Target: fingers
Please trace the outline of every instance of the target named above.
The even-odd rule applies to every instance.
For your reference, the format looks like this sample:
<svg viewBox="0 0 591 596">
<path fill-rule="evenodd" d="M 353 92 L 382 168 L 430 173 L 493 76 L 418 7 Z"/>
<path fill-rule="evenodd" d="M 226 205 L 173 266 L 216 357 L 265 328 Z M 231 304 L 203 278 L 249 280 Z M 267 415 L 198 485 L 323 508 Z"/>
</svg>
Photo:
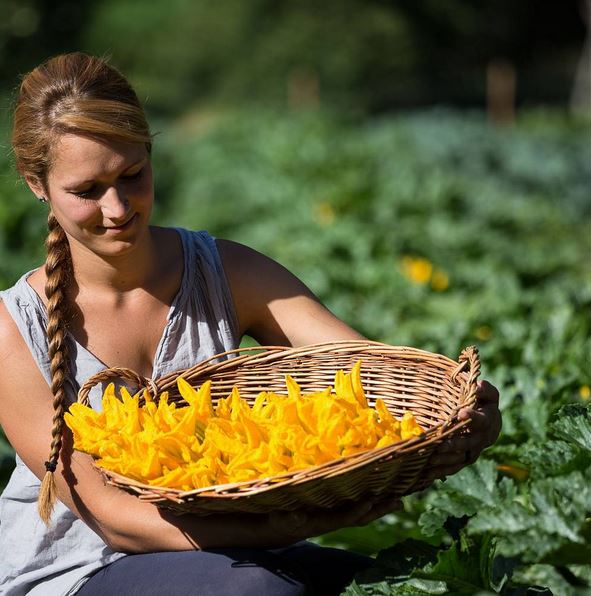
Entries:
<svg viewBox="0 0 591 596">
<path fill-rule="evenodd" d="M 367 499 L 345 511 L 335 512 L 334 517 L 328 522 L 335 524 L 337 528 L 361 525 L 360 521 L 367 517 L 371 517 L 371 513 L 374 507 L 374 503 L 371 499 Z"/>
<path fill-rule="evenodd" d="M 456 436 L 444 441 L 430 458 L 429 463 L 432 467 L 429 472 L 429 479 L 442 478 L 454 474 L 462 468 L 475 462 L 483 450 L 494 443 L 499 435 L 501 428 L 501 415 L 494 400 L 477 406 L 477 409 L 465 409 L 460 412 L 460 419 L 470 418 L 470 424 Z"/>
<path fill-rule="evenodd" d="M 431 482 L 435 480 L 445 480 L 449 476 L 451 476 L 455 474 L 467 465 L 469 464 L 464 461 L 451 465 L 436 466 L 430 469 L 427 475 L 428 482 Z"/>
<path fill-rule="evenodd" d="M 377 501 L 368 499 L 342 509 L 313 512 L 298 511 L 288 512 L 273 512 L 269 514 L 268 520 L 274 532 L 294 541 L 327 533 L 344 527 L 363 526 L 389 513 L 402 507 L 401 499 L 382 499 Z"/>
<path fill-rule="evenodd" d="M 475 462 L 481 452 L 468 450 L 467 451 L 450 453 L 444 456 L 432 456 L 429 461 L 430 465 L 427 475 L 428 480 L 432 481 L 436 479 L 443 479 L 456 473 L 463 468 Z"/>
<path fill-rule="evenodd" d="M 363 526 L 395 510 L 402 508 L 402 503 L 400 499 L 368 499 L 344 511 L 331 513 L 332 519 L 328 520 L 325 513 L 320 515 L 329 523 L 336 524 L 337 528 L 356 526 Z"/>
<path fill-rule="evenodd" d="M 482 382 L 483 391 L 479 392 L 477 401 L 474 407 L 470 408 L 463 408 L 458 415 L 458 420 L 470 420 L 470 424 L 467 428 L 467 433 L 480 436 L 482 437 L 483 448 L 494 443 L 500 434 L 502 423 L 501 415 L 498 406 L 498 391 L 491 385 L 485 381 Z"/>
<path fill-rule="evenodd" d="M 315 512 L 307 512 L 302 510 L 287 512 L 281 511 L 271 512 L 268 517 L 269 523 L 274 531 L 293 540 L 297 540 L 319 535 L 344 527 L 355 526 L 360 519 L 364 519 L 372 510 L 373 504 L 369 499 L 344 509 L 330 510 Z"/>
<path fill-rule="evenodd" d="M 293 511 L 289 512 L 281 511 L 274 511 L 268 514 L 268 522 L 274 532 L 278 534 L 294 538 L 307 537 L 312 534 L 306 535 L 305 529 L 308 524 L 308 515 L 303 511 Z"/>
<path fill-rule="evenodd" d="M 467 454 L 472 452 L 471 448 L 462 450 L 445 453 L 437 453 L 431 456 L 429 460 L 430 465 L 435 467 L 440 466 L 453 466 L 465 463 L 468 458 Z"/>
<path fill-rule="evenodd" d="M 483 441 L 483 437 L 478 435 L 468 435 L 464 437 L 458 437 L 442 445 L 429 459 L 429 463 L 428 480 L 441 479 L 454 474 L 463 468 L 474 463 L 478 458 L 484 448 L 490 444 Z"/>
<path fill-rule="evenodd" d="M 457 453 L 463 457 L 464 452 L 477 450 L 480 452 L 484 447 L 483 443 L 484 443 L 482 434 L 478 434 L 471 432 L 445 441 L 438 447 L 436 452 L 431 457 L 431 461 L 447 461 L 450 455 Z"/>
<path fill-rule="evenodd" d="M 399 510 L 403 508 L 402 501 L 399 499 L 388 499 L 374 503 L 369 511 L 363 516 L 358 519 L 355 524 L 357 526 L 364 526 L 380 518 L 389 513 Z"/>
<path fill-rule="evenodd" d="M 489 382 L 485 380 L 477 382 L 477 391 L 476 396 L 478 401 L 485 402 L 493 402 L 498 404 L 499 400 L 499 392 L 497 388 Z"/>
<path fill-rule="evenodd" d="M 480 435 L 486 437 L 485 441 L 487 445 L 494 443 L 499 436 L 502 425 L 501 415 L 496 404 L 490 403 L 483 406 L 478 406 L 477 408 L 466 413 L 463 409 L 459 415 L 460 421 L 467 418 L 471 419 L 468 429 L 469 434 Z"/>
</svg>

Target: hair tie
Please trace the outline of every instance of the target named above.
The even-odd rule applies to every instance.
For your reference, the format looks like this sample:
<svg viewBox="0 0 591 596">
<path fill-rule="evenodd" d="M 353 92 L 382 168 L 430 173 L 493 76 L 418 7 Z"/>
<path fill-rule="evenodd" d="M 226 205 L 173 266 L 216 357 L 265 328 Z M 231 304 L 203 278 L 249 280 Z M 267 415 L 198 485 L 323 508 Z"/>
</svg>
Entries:
<svg viewBox="0 0 591 596">
<path fill-rule="evenodd" d="M 57 467 L 57 462 L 51 461 L 45 461 L 45 465 L 46 471 L 54 473 Z"/>
</svg>

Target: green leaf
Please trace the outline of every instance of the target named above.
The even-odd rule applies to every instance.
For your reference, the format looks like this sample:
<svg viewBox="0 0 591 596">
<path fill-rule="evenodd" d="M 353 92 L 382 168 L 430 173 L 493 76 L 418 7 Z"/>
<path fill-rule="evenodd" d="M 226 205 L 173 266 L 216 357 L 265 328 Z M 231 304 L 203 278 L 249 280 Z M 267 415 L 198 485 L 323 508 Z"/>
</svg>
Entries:
<svg viewBox="0 0 591 596">
<path fill-rule="evenodd" d="M 494 462 L 481 460 L 443 483 L 430 499 L 427 510 L 421 515 L 419 522 L 425 534 L 431 535 L 440 530 L 448 517 L 470 516 L 466 529 L 470 536 L 497 536 L 499 552 L 508 557 L 519 557 L 527 562 L 552 560 L 552 553 L 557 552 L 561 562 L 579 563 L 587 548 L 588 538 L 584 533 L 587 515 L 591 508 L 591 471 L 582 472 L 578 471 L 553 477 L 532 479 L 518 490 L 517 484 L 507 477 L 495 483 L 497 475 Z M 539 450 L 543 453 L 544 447 L 539 445 Z"/>
<path fill-rule="evenodd" d="M 349 596 L 454 594 L 458 595 L 491 594 L 496 593 L 518 595 L 529 594 L 527 586 L 519 586 L 510 582 L 511 576 L 516 562 L 496 555 L 496 540 L 490 536 L 480 537 L 470 537 L 462 533 L 459 540 L 453 542 L 450 547 L 438 549 L 429 544 L 413 540 L 407 540 L 381 552 L 376 560 L 374 567 L 357 575 L 354 582 L 345 593 Z"/>
<path fill-rule="evenodd" d="M 577 542 L 567 542 L 540 560 L 543 563 L 551 564 L 555 566 L 576 565 L 576 564 L 587 565 L 591 562 L 591 518 L 587 518 L 580 531 L 580 535 L 585 539 L 583 545 L 579 539 Z"/>
<path fill-rule="evenodd" d="M 529 442 L 521 445 L 517 455 L 519 461 L 529 468 L 531 477 L 536 478 L 563 475 L 581 469 L 585 469 L 591 462 L 591 456 L 585 453 L 575 444 L 566 440 L 548 440 L 542 445 L 536 442 Z"/>
<path fill-rule="evenodd" d="M 556 421 L 551 426 L 551 430 L 554 435 L 564 440 L 574 444 L 591 455 L 591 407 L 578 404 L 568 404 L 559 410 Z"/>
<path fill-rule="evenodd" d="M 504 588 L 502 592 L 501 591 L 502 596 L 553 596 L 553 592 L 546 587 L 540 586 L 526 586 L 515 584 L 510 584 Z"/>
<path fill-rule="evenodd" d="M 413 539 L 407 539 L 389 548 L 379 552 L 372 567 L 358 574 L 356 578 L 358 582 L 365 585 L 379 582 L 385 580 L 396 582 L 408 579 L 415 568 L 423 566 L 435 560 L 437 556 L 438 548 L 425 542 Z"/>
<path fill-rule="evenodd" d="M 488 572 L 494 556 L 494 548 L 486 551 L 483 561 L 482 554 L 479 549 L 473 549 L 468 545 L 456 542 L 448 549 L 440 552 L 436 563 L 428 565 L 423 569 L 415 571 L 411 576 L 434 581 L 444 582 L 448 590 L 458 594 L 473 594 L 479 590 L 488 588 Z M 485 569 L 481 568 L 483 563 Z"/>
<path fill-rule="evenodd" d="M 572 586 L 559 572 L 556 567 L 549 565 L 535 564 L 522 567 L 515 570 L 514 579 L 518 585 L 547 586 L 550 595 L 561 596 L 584 596 L 586 593 Z"/>
<path fill-rule="evenodd" d="M 506 478 L 498 482 L 498 474 L 495 462 L 481 458 L 474 465 L 467 467 L 448 479 L 439 489 L 430 502 L 428 508 L 420 517 L 419 523 L 426 536 L 433 535 L 442 529 L 448 517 L 473 516 L 484 507 L 495 508 L 500 501 L 515 498 L 516 487 L 512 481 Z"/>
<path fill-rule="evenodd" d="M 363 527 L 353 527 L 340 529 L 311 540 L 322 545 L 348 549 L 374 557 L 379 552 L 392 546 L 394 535 L 398 543 L 408 538 L 422 539 L 423 536 L 416 522 L 416 513 L 412 511 L 407 499 L 407 506 L 410 510 L 401 510 L 387 515 Z M 438 543 L 434 539 L 433 543 Z"/>
<path fill-rule="evenodd" d="M 525 503 L 516 499 L 508 499 L 500 500 L 495 507 L 485 507 L 468 522 L 467 531 L 471 534 L 491 533 L 499 537 L 499 551 L 508 556 L 518 556 L 525 561 L 532 562 L 539 561 L 548 557 L 554 552 L 572 543 L 583 547 L 586 542 L 584 532 L 586 521 L 586 512 L 591 510 L 591 490 L 590 473 L 573 472 L 569 475 L 535 481 L 530 484 L 529 500 Z"/>
</svg>

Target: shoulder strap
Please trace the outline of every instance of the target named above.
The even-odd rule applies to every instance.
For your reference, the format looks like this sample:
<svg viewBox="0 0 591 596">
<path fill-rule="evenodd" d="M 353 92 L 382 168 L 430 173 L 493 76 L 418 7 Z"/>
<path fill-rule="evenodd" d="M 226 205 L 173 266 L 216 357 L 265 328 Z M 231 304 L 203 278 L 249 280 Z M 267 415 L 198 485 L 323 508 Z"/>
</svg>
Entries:
<svg viewBox="0 0 591 596">
<path fill-rule="evenodd" d="M 193 232 L 179 228 L 179 232 L 183 237 L 183 242 L 185 247 L 185 265 L 191 275 L 184 276 L 189 287 L 182 290 L 192 292 L 194 300 L 197 300 L 209 323 L 227 326 L 227 331 L 231 336 L 233 345 L 238 339 L 239 328 L 230 288 L 217 247 L 214 237 L 205 231 Z"/>
</svg>

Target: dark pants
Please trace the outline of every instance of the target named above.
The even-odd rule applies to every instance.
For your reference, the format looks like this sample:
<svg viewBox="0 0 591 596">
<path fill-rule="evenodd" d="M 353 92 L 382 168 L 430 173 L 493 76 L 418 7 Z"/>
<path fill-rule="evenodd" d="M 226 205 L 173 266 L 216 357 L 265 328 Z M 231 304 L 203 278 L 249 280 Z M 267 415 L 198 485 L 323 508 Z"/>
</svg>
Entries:
<svg viewBox="0 0 591 596">
<path fill-rule="evenodd" d="M 231 548 L 201 551 L 161 552 L 126 556 L 99 570 L 78 592 L 78 596 L 107 596 L 111 595 L 132 596 L 228 596 L 299 596 L 304 595 L 327 596 L 337 595 L 349 584 L 356 573 L 372 564 L 373 559 L 343 550 L 317 546 L 309 542 L 301 542 L 287 548 L 274 550 Z"/>
</svg>

